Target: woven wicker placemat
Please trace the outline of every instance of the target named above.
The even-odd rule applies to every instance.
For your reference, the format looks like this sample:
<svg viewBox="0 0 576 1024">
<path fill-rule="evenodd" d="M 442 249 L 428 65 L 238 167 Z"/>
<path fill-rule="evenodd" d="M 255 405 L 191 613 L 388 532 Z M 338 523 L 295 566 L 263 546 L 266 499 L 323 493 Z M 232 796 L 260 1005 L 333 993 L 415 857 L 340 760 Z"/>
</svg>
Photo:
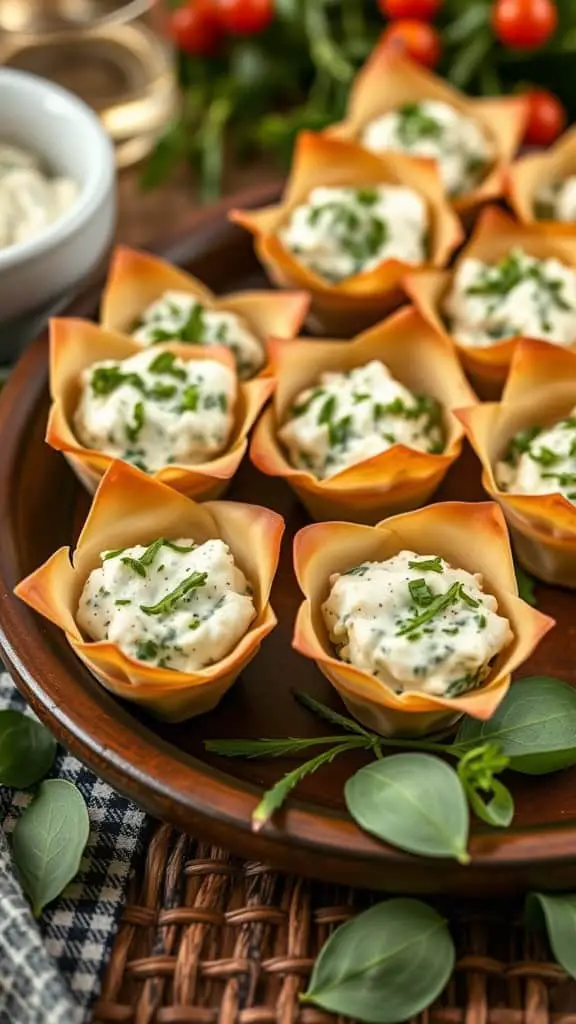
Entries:
<svg viewBox="0 0 576 1024">
<path fill-rule="evenodd" d="M 305 989 L 315 956 L 333 929 L 377 898 L 365 892 L 277 874 L 261 864 L 236 860 L 223 850 L 198 843 L 164 825 L 154 826 L 140 877 L 136 880 L 120 926 L 94 1017 L 95 1024 L 319 1024 L 334 1024 L 336 1018 L 312 1007 L 299 1005 L 298 994 Z M 499 903 L 440 906 L 450 919 L 458 952 L 455 972 L 439 1003 L 418 1018 L 417 1024 L 576 1024 L 576 985 L 549 958 L 549 951 L 523 931 L 519 905 Z"/>
</svg>

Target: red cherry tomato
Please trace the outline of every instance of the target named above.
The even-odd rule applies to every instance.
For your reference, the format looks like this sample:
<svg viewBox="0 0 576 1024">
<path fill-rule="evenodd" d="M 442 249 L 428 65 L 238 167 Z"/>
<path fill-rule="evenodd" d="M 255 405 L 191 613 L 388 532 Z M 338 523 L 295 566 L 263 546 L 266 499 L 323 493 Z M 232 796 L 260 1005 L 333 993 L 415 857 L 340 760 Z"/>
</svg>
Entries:
<svg viewBox="0 0 576 1024">
<path fill-rule="evenodd" d="M 554 0 L 496 0 L 492 9 L 492 24 L 495 34 L 500 41 L 511 48 L 526 49 L 538 47 L 544 44 L 555 32 L 558 22 L 558 12 Z"/>
<path fill-rule="evenodd" d="M 436 16 L 442 5 L 442 0 L 377 0 L 378 6 L 382 15 L 392 20 L 403 19 L 413 19 L 421 21 L 432 21 Z"/>
<path fill-rule="evenodd" d="M 551 144 L 561 134 L 565 127 L 567 118 L 565 108 L 557 97 L 547 90 L 531 90 L 526 93 L 529 102 L 528 107 L 529 111 L 524 140 L 527 144 L 543 146 Z"/>
<path fill-rule="evenodd" d="M 170 17 L 170 29 L 171 35 L 178 49 L 190 55 L 199 56 L 209 56 L 215 53 L 220 43 L 222 36 L 222 31 L 217 13 L 212 0 L 189 0 L 189 2 L 173 11 Z"/>
<path fill-rule="evenodd" d="M 226 33 L 237 35 L 253 35 L 261 32 L 272 22 L 274 15 L 274 0 L 215 0 L 215 5 L 221 26 Z"/>
<path fill-rule="evenodd" d="M 431 26 L 423 22 L 407 19 L 393 22 L 385 29 L 382 35 L 382 41 L 384 45 L 402 51 L 415 61 L 429 68 L 433 68 L 438 64 L 441 54 L 441 44 L 438 32 Z"/>
</svg>

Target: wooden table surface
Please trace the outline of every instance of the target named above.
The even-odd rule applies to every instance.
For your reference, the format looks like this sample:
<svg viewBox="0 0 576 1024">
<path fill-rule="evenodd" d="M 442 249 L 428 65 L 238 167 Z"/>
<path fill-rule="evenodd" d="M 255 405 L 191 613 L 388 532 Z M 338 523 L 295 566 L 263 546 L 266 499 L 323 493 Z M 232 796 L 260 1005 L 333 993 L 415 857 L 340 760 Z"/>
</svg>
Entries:
<svg viewBox="0 0 576 1024">
<path fill-rule="evenodd" d="M 175 170 L 170 181 L 155 189 L 148 191 L 142 190 L 139 183 L 140 171 L 137 167 L 120 173 L 118 186 L 119 216 L 117 235 L 118 240 L 133 246 L 146 246 L 156 239 L 176 232 L 180 226 L 191 218 L 195 210 L 202 209 L 196 196 L 192 173 L 183 166 Z M 224 190 L 227 194 L 264 183 L 280 176 L 278 170 L 263 162 L 238 168 L 231 168 L 226 177 Z"/>
</svg>

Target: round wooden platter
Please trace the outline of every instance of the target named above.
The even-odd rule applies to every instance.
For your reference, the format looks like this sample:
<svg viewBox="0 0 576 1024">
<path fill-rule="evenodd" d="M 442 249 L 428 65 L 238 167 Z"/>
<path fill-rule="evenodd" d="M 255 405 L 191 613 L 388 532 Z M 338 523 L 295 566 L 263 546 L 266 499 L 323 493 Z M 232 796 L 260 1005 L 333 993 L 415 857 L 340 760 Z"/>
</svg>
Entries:
<svg viewBox="0 0 576 1024">
<path fill-rule="evenodd" d="M 216 842 L 243 856 L 260 859 L 280 868 L 329 880 L 391 891 L 483 894 L 535 887 L 566 888 L 576 883 L 576 769 L 544 778 L 509 777 L 517 808 L 514 826 L 503 833 L 474 822 L 470 847 L 473 862 L 466 868 L 452 862 L 420 859 L 379 843 L 357 829 L 345 812 L 342 796 L 344 780 L 362 762 L 363 755 L 345 757 L 307 779 L 282 812 L 258 834 L 251 830 L 250 817 L 261 793 L 296 762 L 229 760 L 206 754 L 202 741 L 209 738 L 321 735 L 327 729 L 293 699 L 292 688 L 304 689 L 337 708 L 340 700 L 314 666 L 291 649 L 292 624 L 301 598 L 292 570 L 292 536 L 308 519 L 286 484 L 260 475 L 246 460 L 232 486 L 230 497 L 270 506 L 286 518 L 287 530 L 272 600 L 280 622 L 246 671 L 214 712 L 178 725 L 161 724 L 109 695 L 74 656 L 62 633 L 12 596 L 13 586 L 62 544 L 73 544 L 88 508 L 88 499 L 62 457 L 43 443 L 49 397 L 47 338 L 35 341 L 16 367 L 0 399 L 0 616 L 3 656 L 24 695 L 65 746 L 119 790 L 157 816 L 194 835 Z M 270 189 L 215 206 L 173 243 L 160 249 L 163 255 L 187 267 L 218 292 L 267 285 L 247 235 L 227 222 L 227 211 L 234 205 L 259 205 L 275 198 Z M 540 608 L 557 619 L 557 627 L 545 639 L 521 674 L 546 673 L 576 682 L 576 595 L 539 585 L 537 595 Z M 484 497 L 475 456 L 467 450 L 452 470 L 437 499 L 480 500 Z M 96 317 L 102 281 L 74 303 L 69 312 L 77 316 Z"/>
</svg>

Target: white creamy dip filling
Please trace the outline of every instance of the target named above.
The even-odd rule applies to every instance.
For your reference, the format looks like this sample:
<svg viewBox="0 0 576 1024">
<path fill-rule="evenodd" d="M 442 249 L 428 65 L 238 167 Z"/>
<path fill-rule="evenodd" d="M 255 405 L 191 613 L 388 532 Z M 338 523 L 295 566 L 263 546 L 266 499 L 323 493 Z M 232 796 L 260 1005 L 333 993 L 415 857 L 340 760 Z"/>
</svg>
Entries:
<svg viewBox="0 0 576 1024">
<path fill-rule="evenodd" d="M 538 218 L 563 222 L 576 222 L 576 175 L 572 175 L 562 180 L 547 184 L 542 187 L 536 198 L 535 207 Z"/>
<path fill-rule="evenodd" d="M 428 227 L 428 214 L 424 200 L 419 194 L 407 187 L 387 185 L 361 188 L 341 187 L 319 187 L 312 190 L 306 202 L 293 210 L 287 224 L 277 233 L 280 240 L 298 260 L 329 281 L 336 282 L 361 272 L 373 269 L 385 260 L 396 259 L 410 263 L 420 263 L 426 260 L 426 239 Z"/>
<path fill-rule="evenodd" d="M 75 181 L 62 177 L 50 177 L 44 173 L 41 162 L 34 154 L 8 144 L 0 144 L 0 249 L 26 240 L 42 233 L 46 227 L 58 219 L 73 205 L 79 194 L 79 186 Z"/>
<path fill-rule="evenodd" d="M 487 347 L 515 335 L 523 335 L 563 345 L 571 344 L 576 339 L 576 272 L 556 258 L 541 260 L 529 255 L 519 248 L 513 248 L 510 253 L 496 264 L 490 265 L 473 258 L 463 260 L 455 274 L 451 289 L 444 303 L 444 312 L 451 332 L 461 344 L 473 347 Z"/>
<path fill-rule="evenodd" d="M 566 418 L 547 428 L 535 426 L 517 434 L 508 446 L 505 459 L 497 463 L 495 471 L 496 482 L 501 489 L 512 493 L 537 495 L 542 494 L 559 493 L 576 504 L 576 406 Z"/>
<path fill-rule="evenodd" d="M 473 189 L 484 176 L 489 164 L 494 160 L 494 147 L 479 124 L 474 120 L 463 115 L 450 105 L 438 100 L 427 100 L 420 102 L 407 103 L 395 110 L 381 116 L 367 124 L 361 137 L 361 144 L 374 152 L 399 151 L 436 160 L 441 177 L 447 191 L 452 194 L 459 194 Z"/>
<path fill-rule="evenodd" d="M 145 351 L 120 362 L 108 361 L 97 363 L 84 370 L 81 376 L 81 395 L 74 417 L 75 434 L 84 446 L 131 463 L 144 471 L 152 472 L 171 464 L 193 465 L 209 461 L 225 450 L 233 427 L 236 398 L 236 377 L 229 368 L 214 360 L 187 362 L 168 352 L 156 353 Z"/>
<path fill-rule="evenodd" d="M 327 630 L 340 658 L 371 674 L 390 686 L 399 694 L 408 690 L 448 697 L 454 697 L 479 686 L 489 673 L 493 658 L 514 639 L 508 620 L 497 614 L 497 600 L 491 595 L 483 592 L 481 575 L 454 568 L 439 556 L 422 556 L 410 551 L 402 552 L 382 562 L 364 562 L 341 575 L 336 574 L 330 578 L 330 595 L 321 607 Z"/>
<path fill-rule="evenodd" d="M 278 432 L 279 439 L 287 449 L 289 461 L 294 467 L 308 470 L 320 479 L 328 477 L 348 467 L 385 451 L 398 443 L 422 451 L 438 453 L 444 450 L 444 436 L 441 405 L 431 396 L 417 396 L 395 379 L 383 363 L 374 360 L 346 373 L 327 372 L 321 375 L 316 385 L 298 394 L 290 411 L 289 418 Z"/>
<path fill-rule="evenodd" d="M 216 539 L 197 545 L 190 538 L 171 541 L 159 538 L 146 547 L 138 545 L 117 551 L 109 551 L 101 553 L 102 565 L 91 572 L 81 594 L 77 616 L 78 625 L 91 639 L 112 641 L 131 658 L 188 673 L 214 664 L 230 653 L 247 631 L 256 614 L 249 585 L 242 571 L 236 566 L 230 549 L 223 541 Z"/>
<path fill-rule="evenodd" d="M 256 338 L 242 318 L 230 312 L 211 310 L 204 306 L 193 296 L 188 293 L 176 291 L 165 291 L 161 297 L 145 309 L 132 331 L 132 337 L 146 346 L 167 341 L 176 341 L 188 344 L 225 346 L 231 350 L 235 358 L 239 375 L 243 380 L 256 374 L 265 362 L 265 353 L 262 343 Z"/>
</svg>

